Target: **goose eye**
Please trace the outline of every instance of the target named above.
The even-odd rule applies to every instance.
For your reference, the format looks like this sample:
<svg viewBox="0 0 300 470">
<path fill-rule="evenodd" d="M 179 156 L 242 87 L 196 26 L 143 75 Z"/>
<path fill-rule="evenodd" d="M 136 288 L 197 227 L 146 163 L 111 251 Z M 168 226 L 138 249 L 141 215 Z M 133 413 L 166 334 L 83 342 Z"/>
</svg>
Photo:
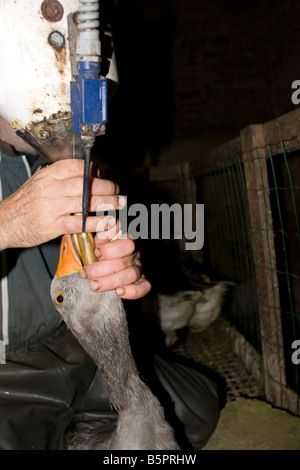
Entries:
<svg viewBox="0 0 300 470">
<path fill-rule="evenodd" d="M 59 304 L 62 304 L 64 301 L 64 294 L 62 291 L 58 293 L 55 297 L 55 302 Z"/>
</svg>

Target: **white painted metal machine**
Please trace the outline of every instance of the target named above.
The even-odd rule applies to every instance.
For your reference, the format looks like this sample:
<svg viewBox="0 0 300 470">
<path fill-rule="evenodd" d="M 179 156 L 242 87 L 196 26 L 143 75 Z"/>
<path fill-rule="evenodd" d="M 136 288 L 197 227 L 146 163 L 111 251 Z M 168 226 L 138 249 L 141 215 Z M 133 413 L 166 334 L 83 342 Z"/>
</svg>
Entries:
<svg viewBox="0 0 300 470">
<path fill-rule="evenodd" d="M 56 153 L 63 157 L 82 156 L 81 142 L 84 135 L 92 137 L 104 133 L 106 117 L 105 113 L 106 99 L 103 94 L 101 104 L 91 101 L 91 93 L 95 94 L 95 82 L 91 89 L 87 89 L 93 77 L 97 80 L 100 73 L 99 66 L 92 78 L 89 74 L 94 65 L 101 62 L 101 50 L 99 36 L 99 2 L 94 0 L 20 0 L 0 0 L 0 115 L 8 121 L 18 134 L 47 157 L 52 158 Z M 105 79 L 117 81 L 117 76 L 114 58 L 110 57 L 110 69 Z M 76 104 L 71 104 L 70 83 L 79 97 L 81 109 L 73 110 Z M 96 105 L 101 111 L 101 117 L 90 114 Z M 75 118 L 77 122 L 77 131 L 74 132 Z M 80 74 L 83 73 L 83 78 L 79 84 Z M 81 116 L 75 116 L 74 112 L 80 112 Z M 99 94 L 103 89 L 103 84 L 99 88 Z M 81 122 L 88 118 L 90 122 Z M 71 120 L 71 110 L 73 115 Z"/>
</svg>

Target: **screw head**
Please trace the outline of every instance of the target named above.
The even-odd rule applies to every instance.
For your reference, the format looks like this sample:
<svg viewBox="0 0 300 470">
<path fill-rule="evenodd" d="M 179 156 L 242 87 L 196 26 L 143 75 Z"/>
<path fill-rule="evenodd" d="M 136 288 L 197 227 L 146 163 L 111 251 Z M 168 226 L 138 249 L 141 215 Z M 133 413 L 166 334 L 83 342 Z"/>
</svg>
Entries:
<svg viewBox="0 0 300 470">
<path fill-rule="evenodd" d="M 61 4 L 58 0 L 44 0 L 41 6 L 41 11 L 43 16 L 47 21 L 52 22 L 57 22 L 61 20 L 63 16 L 64 12 L 63 6 Z"/>
</svg>

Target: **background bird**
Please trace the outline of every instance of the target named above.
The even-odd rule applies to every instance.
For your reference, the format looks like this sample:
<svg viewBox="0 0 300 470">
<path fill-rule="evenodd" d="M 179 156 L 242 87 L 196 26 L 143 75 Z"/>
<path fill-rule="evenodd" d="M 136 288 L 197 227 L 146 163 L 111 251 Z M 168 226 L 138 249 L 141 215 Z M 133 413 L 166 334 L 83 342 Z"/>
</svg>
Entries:
<svg viewBox="0 0 300 470">
<path fill-rule="evenodd" d="M 57 310 L 67 325 L 101 371 L 107 385 L 112 407 L 118 411 L 118 420 L 116 425 L 105 421 L 99 423 L 79 424 L 73 433 L 67 433 L 67 449 L 79 449 L 140 450 L 172 450 L 179 449 L 178 445 L 174 438 L 173 430 L 164 418 L 164 411 L 157 399 L 145 384 L 140 379 L 132 354 L 129 342 L 126 315 L 122 301 L 113 291 L 100 293 L 95 293 L 90 290 L 88 280 L 82 279 L 79 272 L 82 266 L 70 236 L 64 236 L 62 240 L 59 265 L 51 286 L 51 296 Z"/>
<path fill-rule="evenodd" d="M 220 281 L 214 285 L 212 284 L 204 287 L 200 290 L 192 290 L 178 291 L 171 295 L 159 294 L 158 299 L 158 315 L 162 331 L 165 333 L 165 343 L 168 348 L 172 347 L 178 338 L 177 331 L 187 326 L 193 331 L 201 331 L 207 328 L 214 322 L 221 312 L 224 299 L 224 294 L 233 283 L 229 281 Z"/>
</svg>

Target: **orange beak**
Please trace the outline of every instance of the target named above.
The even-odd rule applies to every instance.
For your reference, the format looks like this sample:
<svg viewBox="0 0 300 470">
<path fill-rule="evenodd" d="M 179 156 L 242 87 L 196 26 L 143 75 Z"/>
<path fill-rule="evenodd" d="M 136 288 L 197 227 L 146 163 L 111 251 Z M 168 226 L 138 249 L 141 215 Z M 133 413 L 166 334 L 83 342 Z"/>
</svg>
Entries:
<svg viewBox="0 0 300 470">
<path fill-rule="evenodd" d="M 82 270 L 82 264 L 77 252 L 72 242 L 71 235 L 64 235 L 61 242 L 60 253 L 59 261 L 56 273 L 56 277 L 59 278 L 63 276 L 66 276 L 74 272 Z"/>
</svg>

